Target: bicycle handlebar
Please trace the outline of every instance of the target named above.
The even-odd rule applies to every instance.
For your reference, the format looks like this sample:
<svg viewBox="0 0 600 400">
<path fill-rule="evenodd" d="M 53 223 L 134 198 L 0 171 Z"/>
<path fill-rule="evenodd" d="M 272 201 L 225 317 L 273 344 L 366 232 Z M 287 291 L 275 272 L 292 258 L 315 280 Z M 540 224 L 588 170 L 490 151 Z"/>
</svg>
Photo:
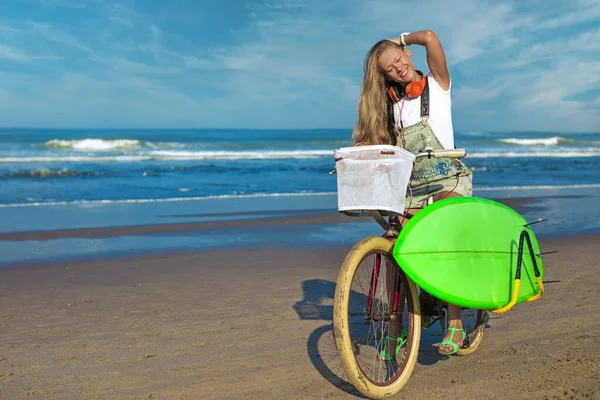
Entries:
<svg viewBox="0 0 600 400">
<path fill-rule="evenodd" d="M 466 149 L 451 149 L 433 150 L 429 149 L 417 154 L 416 158 L 426 157 L 429 158 L 464 158 L 467 154 Z"/>
</svg>

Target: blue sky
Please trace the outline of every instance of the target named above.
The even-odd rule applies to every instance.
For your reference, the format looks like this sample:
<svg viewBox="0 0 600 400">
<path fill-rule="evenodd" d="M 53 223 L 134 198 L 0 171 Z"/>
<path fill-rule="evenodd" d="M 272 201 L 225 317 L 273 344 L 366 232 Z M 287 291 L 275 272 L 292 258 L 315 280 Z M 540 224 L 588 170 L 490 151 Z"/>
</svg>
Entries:
<svg viewBox="0 0 600 400">
<path fill-rule="evenodd" d="M 596 0 L 541 0 L 496 2 L 468 0 L 381 1 L 367 0 L 304 0 L 282 1 L 182 0 L 169 2 L 153 0 L 3 0 L 0 4 L 0 126 L 61 127 L 200 127 L 267 128 L 353 128 L 364 57 L 370 46 L 381 38 L 396 36 L 405 31 L 433 29 L 444 45 L 453 79 L 453 105 L 455 130 L 468 131 L 542 130 L 563 132 L 600 131 L 600 2 Z M 416 66 L 426 70 L 423 49 L 412 48 Z"/>
</svg>

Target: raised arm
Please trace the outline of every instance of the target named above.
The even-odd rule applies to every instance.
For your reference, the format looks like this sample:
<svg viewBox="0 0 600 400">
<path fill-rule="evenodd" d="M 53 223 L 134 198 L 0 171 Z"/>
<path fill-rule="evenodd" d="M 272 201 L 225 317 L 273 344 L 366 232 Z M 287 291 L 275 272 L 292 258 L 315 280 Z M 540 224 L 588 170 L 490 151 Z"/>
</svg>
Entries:
<svg viewBox="0 0 600 400">
<path fill-rule="evenodd" d="M 432 30 L 422 30 L 404 35 L 404 43 L 407 45 L 421 45 L 425 47 L 428 66 L 434 78 L 443 90 L 448 90 L 450 86 L 450 74 L 448 70 L 445 54 L 438 36 Z M 401 37 L 394 39 L 395 42 L 401 44 Z"/>
</svg>

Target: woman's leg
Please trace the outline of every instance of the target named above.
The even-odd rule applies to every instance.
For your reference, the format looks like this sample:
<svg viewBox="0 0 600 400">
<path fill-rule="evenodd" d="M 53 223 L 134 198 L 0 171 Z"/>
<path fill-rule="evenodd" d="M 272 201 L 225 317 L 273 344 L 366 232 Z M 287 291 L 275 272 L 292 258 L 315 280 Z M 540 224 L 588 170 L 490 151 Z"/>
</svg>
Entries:
<svg viewBox="0 0 600 400">
<path fill-rule="evenodd" d="M 399 293 L 398 310 L 390 315 L 391 319 L 388 325 L 388 336 L 385 340 L 385 349 L 388 357 L 395 357 L 395 350 L 401 337 L 404 329 L 403 324 L 403 317 L 404 305 L 406 301 L 406 289 L 404 284 L 401 280 L 400 284 Z M 388 306 L 392 308 L 394 294 L 396 290 L 396 276 L 399 272 L 396 263 L 386 263 L 385 274 L 386 288 L 388 299 Z M 380 360 L 384 360 L 387 359 L 386 354 L 380 354 Z"/>
<path fill-rule="evenodd" d="M 460 348 L 463 346 L 464 340 L 463 334 L 460 332 L 450 328 L 462 329 L 462 321 L 460 317 L 461 311 L 461 307 L 447 303 L 448 311 L 448 330 L 446 335 L 443 339 L 443 341 L 448 341 L 450 340 Z M 439 352 L 442 354 L 449 354 L 454 353 L 454 347 L 449 344 L 442 344 L 439 348 Z"/>
<path fill-rule="evenodd" d="M 447 304 L 448 308 L 448 328 L 462 328 L 461 311 L 461 307 L 450 304 Z M 447 333 L 443 340 L 444 341 L 448 341 L 452 336 L 452 342 L 461 347 L 463 343 L 463 336 L 458 331 L 453 334 L 454 330 L 448 329 Z M 438 201 L 445 198 L 456 197 L 460 197 L 462 194 L 451 192 L 442 192 L 435 195 L 433 201 Z M 442 353 L 449 353 L 453 352 L 453 346 L 446 344 L 440 346 L 439 351 Z"/>
<path fill-rule="evenodd" d="M 461 312 L 461 308 L 452 304 L 448 304 L 448 328 L 455 328 L 459 329 L 462 328 L 462 321 L 460 316 Z M 452 342 L 461 347 L 463 343 L 463 337 L 461 333 L 457 331 L 457 332 L 453 334 L 453 330 L 449 329 L 446 335 L 443 339 L 443 341 L 449 341 L 452 337 Z M 433 202 L 452 197 L 458 197 L 462 196 L 460 193 L 444 191 L 436 194 L 433 197 Z M 446 344 L 440 346 L 439 351 L 442 353 L 451 353 L 455 349 L 450 345 Z M 414 215 L 422 209 L 414 209 L 408 209 L 407 213 Z M 401 220 L 402 226 L 409 221 L 407 220 Z"/>
</svg>

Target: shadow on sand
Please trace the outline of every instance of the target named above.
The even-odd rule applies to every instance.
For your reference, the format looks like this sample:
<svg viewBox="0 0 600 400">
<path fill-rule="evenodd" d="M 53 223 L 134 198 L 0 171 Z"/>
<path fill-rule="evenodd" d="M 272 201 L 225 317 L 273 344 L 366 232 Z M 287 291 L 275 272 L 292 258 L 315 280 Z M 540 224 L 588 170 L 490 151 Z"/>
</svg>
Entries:
<svg viewBox="0 0 600 400">
<path fill-rule="evenodd" d="M 336 286 L 335 282 L 318 279 L 303 281 L 303 289 L 304 299 L 292 305 L 301 320 L 316 320 L 328 322 L 311 333 L 307 341 L 307 353 L 316 370 L 328 381 L 336 387 L 360 398 L 365 398 L 345 379 L 345 374 L 338 356 L 333 335 L 333 300 Z M 432 327 L 422 330 L 417 362 L 422 365 L 434 365 L 439 361 L 449 358 L 438 353 L 435 344 L 441 341 L 444 332 L 440 322 L 436 322 Z M 352 297 L 352 301 L 366 303 L 366 295 L 356 295 Z"/>
</svg>

